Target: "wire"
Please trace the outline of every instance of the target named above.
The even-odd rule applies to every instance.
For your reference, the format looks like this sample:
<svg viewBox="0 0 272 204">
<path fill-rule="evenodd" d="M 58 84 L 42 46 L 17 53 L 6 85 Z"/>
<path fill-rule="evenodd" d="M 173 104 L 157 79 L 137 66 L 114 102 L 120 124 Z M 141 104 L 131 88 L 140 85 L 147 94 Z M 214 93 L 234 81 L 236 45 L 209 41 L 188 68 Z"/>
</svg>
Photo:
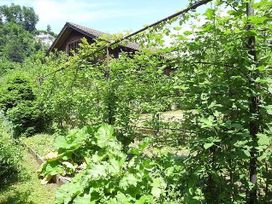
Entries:
<svg viewBox="0 0 272 204">
<path fill-rule="evenodd" d="M 180 11 L 167 17 L 156 22 L 141 29 L 126 36 L 121 39 L 109 44 L 109 46 L 111 46 L 119 43 L 127 39 L 144 31 L 150 28 L 160 24 L 163 22 L 170 20 L 182 14 L 186 13 L 199 7 L 212 1 L 213 0 L 202 0 L 204 1 L 199 1 Z"/>
<path fill-rule="evenodd" d="M 168 21 L 176 17 L 186 13 L 199 7 L 213 1 L 214 0 L 201 0 L 203 1 L 198 1 L 192 4 L 186 8 L 178 12 L 171 15 L 156 22 L 141 29 L 126 36 L 109 44 L 109 45 L 103 47 L 97 50 L 92 54 L 94 54 L 100 51 L 108 48 L 134 36 L 150 28 L 160 24 L 164 22 Z M 62 67 L 48 74 L 41 78 L 42 79 L 44 79 L 51 75 L 61 71 L 67 68 L 68 67 Z"/>
</svg>

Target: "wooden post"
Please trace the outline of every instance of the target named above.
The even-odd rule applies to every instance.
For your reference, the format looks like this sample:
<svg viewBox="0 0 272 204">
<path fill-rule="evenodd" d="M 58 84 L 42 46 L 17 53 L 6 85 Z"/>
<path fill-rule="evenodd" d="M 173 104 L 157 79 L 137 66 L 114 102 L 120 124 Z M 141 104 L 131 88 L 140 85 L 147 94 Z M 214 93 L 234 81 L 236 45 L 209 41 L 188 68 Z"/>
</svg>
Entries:
<svg viewBox="0 0 272 204">
<path fill-rule="evenodd" d="M 107 120 L 108 124 L 113 125 L 115 121 L 114 111 L 115 105 L 115 94 L 113 88 L 110 83 L 110 71 L 108 66 L 106 72 L 107 72 L 106 76 L 108 83 L 108 93 L 107 100 L 108 116 Z M 107 47 L 106 50 L 106 62 L 108 65 L 108 63 L 110 59 L 109 47 Z"/>
<path fill-rule="evenodd" d="M 249 194 L 248 203 L 251 204 L 256 204 L 257 202 L 257 153 L 258 153 L 256 148 L 258 144 L 257 139 L 257 134 L 259 131 L 259 98 L 254 91 L 252 91 L 252 95 L 250 98 L 250 105 L 249 105 L 251 120 L 249 126 L 249 131 L 252 139 L 250 155 L 250 162 L 249 167 L 250 181 L 253 185 L 253 189 L 250 189 Z M 254 35 L 252 35 L 247 38 L 247 47 L 249 56 L 253 59 L 253 62 L 256 67 L 257 64 L 257 55 L 255 45 L 256 47 L 256 40 Z M 258 90 L 258 86 L 255 81 L 258 75 L 258 72 L 254 69 L 250 75 L 249 83 L 250 81 L 250 88 L 254 90 Z M 250 0 L 247 4 L 247 15 L 248 19 L 249 17 L 254 15 L 254 11 L 252 6 L 254 2 L 254 0 Z M 247 26 L 247 31 L 250 31 L 252 29 L 252 25 L 249 22 Z"/>
</svg>

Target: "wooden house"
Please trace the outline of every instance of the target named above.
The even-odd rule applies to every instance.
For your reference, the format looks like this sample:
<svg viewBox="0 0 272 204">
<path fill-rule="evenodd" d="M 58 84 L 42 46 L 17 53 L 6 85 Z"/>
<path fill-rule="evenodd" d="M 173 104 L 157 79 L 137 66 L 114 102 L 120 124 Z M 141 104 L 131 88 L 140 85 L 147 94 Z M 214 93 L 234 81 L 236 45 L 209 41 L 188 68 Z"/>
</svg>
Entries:
<svg viewBox="0 0 272 204">
<path fill-rule="evenodd" d="M 59 34 L 47 52 L 51 52 L 55 50 L 59 51 L 63 51 L 69 54 L 72 50 L 76 50 L 79 46 L 79 44 L 82 38 L 86 38 L 89 43 L 93 43 L 96 39 L 104 35 L 109 35 L 109 34 L 99 31 L 83 26 L 68 22 L 64 25 L 64 26 Z M 121 45 L 113 49 L 109 49 L 110 54 L 117 58 L 121 52 L 126 52 L 135 53 L 139 48 L 138 44 L 134 43 L 128 43 L 125 45 Z"/>
</svg>

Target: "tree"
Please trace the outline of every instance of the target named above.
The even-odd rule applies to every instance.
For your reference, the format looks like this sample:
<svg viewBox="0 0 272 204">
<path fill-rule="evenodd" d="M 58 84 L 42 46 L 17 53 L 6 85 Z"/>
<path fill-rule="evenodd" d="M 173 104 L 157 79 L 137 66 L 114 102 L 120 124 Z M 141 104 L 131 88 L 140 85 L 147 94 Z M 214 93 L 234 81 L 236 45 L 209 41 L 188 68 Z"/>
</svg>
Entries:
<svg viewBox="0 0 272 204">
<path fill-rule="evenodd" d="M 46 31 L 49 33 L 53 32 L 52 31 L 52 30 L 50 25 L 47 25 Z"/>
<path fill-rule="evenodd" d="M 27 31 L 20 25 L 13 23 L 6 23 L 2 25 L 0 25 L 0 57 L 4 57 L 9 60 L 15 62 L 23 62 L 24 59 L 32 54 L 37 51 L 37 49 L 41 46 L 36 45 L 40 43 L 35 40 L 35 36 L 31 33 Z"/>
<path fill-rule="evenodd" d="M 22 25 L 25 29 L 26 30 L 31 32 L 35 30 L 36 29 L 35 27 L 38 21 L 39 20 L 37 15 L 35 13 L 34 9 L 30 7 L 26 7 L 24 6 L 22 7 L 18 5 L 12 4 L 9 6 L 4 5 L 0 7 L 0 22 L 5 23 L 16 23 Z"/>
<path fill-rule="evenodd" d="M 25 29 L 29 31 L 34 31 L 36 28 L 35 27 L 38 21 L 39 20 L 37 15 L 35 13 L 33 8 L 27 7 L 23 7 L 22 10 L 23 15 L 23 19 L 22 23 Z"/>
</svg>

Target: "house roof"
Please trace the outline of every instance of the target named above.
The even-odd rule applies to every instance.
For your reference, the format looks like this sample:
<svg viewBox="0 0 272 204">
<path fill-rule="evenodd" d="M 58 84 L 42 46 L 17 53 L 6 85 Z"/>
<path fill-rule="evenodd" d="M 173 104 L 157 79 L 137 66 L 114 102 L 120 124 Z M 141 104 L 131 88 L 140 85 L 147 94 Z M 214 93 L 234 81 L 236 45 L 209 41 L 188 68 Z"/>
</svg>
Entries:
<svg viewBox="0 0 272 204">
<path fill-rule="evenodd" d="M 93 29 L 73 23 L 69 22 L 67 22 L 49 49 L 48 52 L 52 51 L 55 48 L 61 46 L 61 45 L 63 42 L 62 38 L 64 38 L 70 34 L 72 30 L 74 30 L 88 37 L 93 38 L 98 38 L 102 36 L 102 35 L 111 36 L 110 34 L 106 33 Z M 139 44 L 130 42 L 124 45 L 120 45 L 123 47 L 129 48 L 135 50 L 139 50 Z"/>
<path fill-rule="evenodd" d="M 96 30 L 89 28 L 88 27 L 79 25 L 74 23 L 68 22 L 67 24 L 71 27 L 75 29 L 75 30 L 79 30 L 83 32 L 87 35 L 91 35 L 93 37 L 101 37 L 103 35 L 109 35 L 109 34 Z"/>
</svg>

